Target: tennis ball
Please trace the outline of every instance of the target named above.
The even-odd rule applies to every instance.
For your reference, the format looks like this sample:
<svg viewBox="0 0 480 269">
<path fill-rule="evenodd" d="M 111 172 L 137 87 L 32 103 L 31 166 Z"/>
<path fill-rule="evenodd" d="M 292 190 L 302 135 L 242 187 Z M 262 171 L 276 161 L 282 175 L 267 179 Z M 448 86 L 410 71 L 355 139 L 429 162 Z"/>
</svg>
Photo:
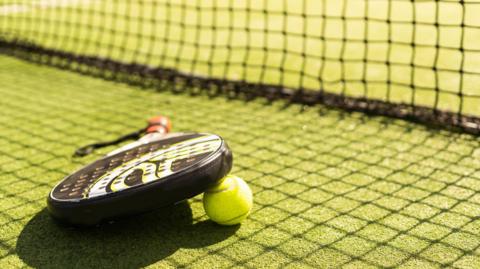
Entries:
<svg viewBox="0 0 480 269">
<path fill-rule="evenodd" d="M 209 216 L 212 221 L 222 225 L 234 225 L 239 223 L 245 219 L 249 214 L 253 205 L 253 198 L 251 190 L 245 181 L 238 177 L 232 175 L 228 175 L 220 181 L 220 183 L 212 187 L 205 192 L 203 198 L 203 205 L 207 215 Z"/>
</svg>

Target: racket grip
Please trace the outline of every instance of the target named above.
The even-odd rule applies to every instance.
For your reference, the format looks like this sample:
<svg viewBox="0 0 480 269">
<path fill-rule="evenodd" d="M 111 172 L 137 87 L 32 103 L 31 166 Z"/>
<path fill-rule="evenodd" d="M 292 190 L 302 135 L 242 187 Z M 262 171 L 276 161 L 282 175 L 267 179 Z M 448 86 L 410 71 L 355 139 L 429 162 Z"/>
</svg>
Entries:
<svg viewBox="0 0 480 269">
<path fill-rule="evenodd" d="M 148 142 L 150 140 L 160 139 L 164 135 L 170 132 L 172 125 L 170 119 L 167 117 L 159 115 L 151 118 L 147 121 L 148 125 L 146 127 L 134 132 L 120 137 L 114 140 L 110 141 L 94 143 L 80 148 L 76 150 L 73 156 L 76 157 L 82 157 L 87 155 L 91 153 L 96 149 L 117 144 L 127 140 L 137 140 L 137 141 L 125 146 L 110 153 L 108 155 L 130 148 L 137 144 L 142 143 Z"/>
<path fill-rule="evenodd" d="M 168 117 L 162 116 L 156 116 L 151 118 L 147 121 L 148 123 L 147 127 L 145 127 L 143 134 L 139 139 L 135 141 L 113 151 L 107 154 L 107 156 L 113 155 L 126 150 L 133 148 L 137 146 L 158 140 L 162 139 L 166 134 L 170 132 L 172 124 Z"/>
<path fill-rule="evenodd" d="M 170 132 L 172 126 L 171 122 L 169 118 L 164 116 L 156 116 L 151 118 L 147 121 L 148 125 L 146 129 L 146 133 L 151 133 L 155 132 L 166 133 Z"/>
</svg>

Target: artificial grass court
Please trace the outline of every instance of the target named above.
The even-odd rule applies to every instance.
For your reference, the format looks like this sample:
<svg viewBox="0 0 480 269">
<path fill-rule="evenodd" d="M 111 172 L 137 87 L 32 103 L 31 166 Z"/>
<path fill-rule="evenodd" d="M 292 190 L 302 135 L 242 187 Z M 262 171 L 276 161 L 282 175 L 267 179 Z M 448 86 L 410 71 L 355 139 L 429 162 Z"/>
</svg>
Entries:
<svg viewBox="0 0 480 269">
<path fill-rule="evenodd" d="M 0 268 L 24 267 L 49 268 L 150 267 L 154 268 L 177 267 L 279 267 L 324 268 L 331 267 L 362 268 L 385 267 L 416 268 L 434 268 L 444 266 L 458 268 L 479 268 L 480 262 L 480 139 L 473 136 L 435 129 L 400 120 L 338 111 L 319 106 L 303 107 L 282 102 L 269 103 L 261 99 L 248 101 L 173 93 L 139 88 L 33 64 L 5 56 L 0 56 Z M 175 131 L 191 130 L 217 133 L 227 140 L 234 153 L 233 173 L 245 179 L 253 190 L 255 203 L 251 216 L 239 226 L 225 227 L 214 224 L 204 214 L 199 196 L 184 203 L 131 219 L 120 221 L 93 229 L 75 229 L 62 226 L 52 221 L 45 209 L 47 194 L 54 185 L 67 174 L 114 148 L 107 148 L 86 158 L 75 159 L 70 156 L 79 145 L 115 137 L 143 126 L 146 118 L 160 113 L 169 116 L 173 122 Z"/>
</svg>

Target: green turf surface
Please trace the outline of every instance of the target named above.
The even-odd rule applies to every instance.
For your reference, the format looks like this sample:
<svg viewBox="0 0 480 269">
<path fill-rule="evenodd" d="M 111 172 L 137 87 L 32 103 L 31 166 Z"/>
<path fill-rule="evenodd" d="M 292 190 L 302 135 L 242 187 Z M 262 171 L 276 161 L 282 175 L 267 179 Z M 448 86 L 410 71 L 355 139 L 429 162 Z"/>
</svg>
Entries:
<svg viewBox="0 0 480 269">
<path fill-rule="evenodd" d="M 281 267 L 323 268 L 344 266 L 348 268 L 388 267 L 421 268 L 448 266 L 459 268 L 479 268 L 480 262 L 480 138 L 433 129 L 399 120 L 331 110 L 321 107 L 304 108 L 280 102 L 269 104 L 262 100 L 248 102 L 201 96 L 177 95 L 132 87 L 20 61 L 0 55 L 0 268 L 29 266 L 39 268 L 131 268 L 148 266 L 161 268 L 184 266 L 198 268 L 223 267 Z M 244 178 L 253 188 L 255 203 L 251 216 L 239 227 L 221 227 L 209 221 L 202 208 L 200 197 L 196 197 L 183 204 L 131 219 L 88 230 L 79 230 L 56 225 L 45 210 L 45 200 L 50 188 L 64 176 L 113 148 L 108 148 L 88 158 L 72 159 L 71 154 L 78 146 L 120 135 L 143 126 L 146 118 L 160 113 L 172 117 L 175 131 L 193 130 L 218 133 L 228 141 L 234 153 L 234 173 Z"/>
<path fill-rule="evenodd" d="M 364 0 L 321 1 L 317 0 L 251 1 L 211 0 L 193 1 L 151 0 L 133 1 L 129 0 L 101 1 L 56 0 L 32 1 L 10 0 L 0 6 L 0 32 L 7 38 L 26 40 L 46 47 L 79 54 L 99 56 L 129 63 L 133 62 L 151 66 L 172 67 L 184 72 L 220 78 L 245 79 L 249 82 L 279 84 L 294 88 L 322 89 L 329 92 L 433 107 L 437 101 L 438 108 L 479 116 L 478 99 L 469 96 L 479 96 L 480 48 L 480 7 L 473 1 L 412 1 L 394 0 L 386 1 Z"/>
</svg>

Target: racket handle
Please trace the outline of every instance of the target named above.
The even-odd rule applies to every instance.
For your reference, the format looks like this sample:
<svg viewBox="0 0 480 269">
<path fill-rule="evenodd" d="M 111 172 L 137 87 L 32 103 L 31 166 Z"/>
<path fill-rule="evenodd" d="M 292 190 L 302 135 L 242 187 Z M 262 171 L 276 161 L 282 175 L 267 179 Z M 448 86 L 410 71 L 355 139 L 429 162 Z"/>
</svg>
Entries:
<svg viewBox="0 0 480 269">
<path fill-rule="evenodd" d="M 100 142 L 87 145 L 76 150 L 73 156 L 76 157 L 82 157 L 87 155 L 91 153 L 96 149 L 108 146 L 115 145 L 128 140 L 132 140 L 137 139 L 137 141 L 126 145 L 118 149 L 111 152 L 106 156 L 131 148 L 137 145 L 160 139 L 164 135 L 170 132 L 172 124 L 169 118 L 164 116 L 156 116 L 151 118 L 147 122 L 147 126 L 141 129 L 136 131 L 129 134 L 124 135 L 112 141 Z"/>
<path fill-rule="evenodd" d="M 165 116 L 161 116 L 154 116 L 147 120 L 148 126 L 153 126 L 157 125 L 164 126 L 169 131 L 171 130 L 172 124 L 169 118 Z"/>
<path fill-rule="evenodd" d="M 113 151 L 108 153 L 106 156 L 114 155 L 118 153 L 144 144 L 162 139 L 171 129 L 171 121 L 167 117 L 163 116 L 157 116 L 149 119 L 148 121 L 148 126 L 143 129 L 143 132 L 141 137 L 135 141 Z"/>
<path fill-rule="evenodd" d="M 172 124 L 169 118 L 164 116 L 156 116 L 151 118 L 147 121 L 148 125 L 145 130 L 146 134 L 151 133 L 157 132 L 165 134 L 169 132 L 170 132 Z"/>
</svg>

